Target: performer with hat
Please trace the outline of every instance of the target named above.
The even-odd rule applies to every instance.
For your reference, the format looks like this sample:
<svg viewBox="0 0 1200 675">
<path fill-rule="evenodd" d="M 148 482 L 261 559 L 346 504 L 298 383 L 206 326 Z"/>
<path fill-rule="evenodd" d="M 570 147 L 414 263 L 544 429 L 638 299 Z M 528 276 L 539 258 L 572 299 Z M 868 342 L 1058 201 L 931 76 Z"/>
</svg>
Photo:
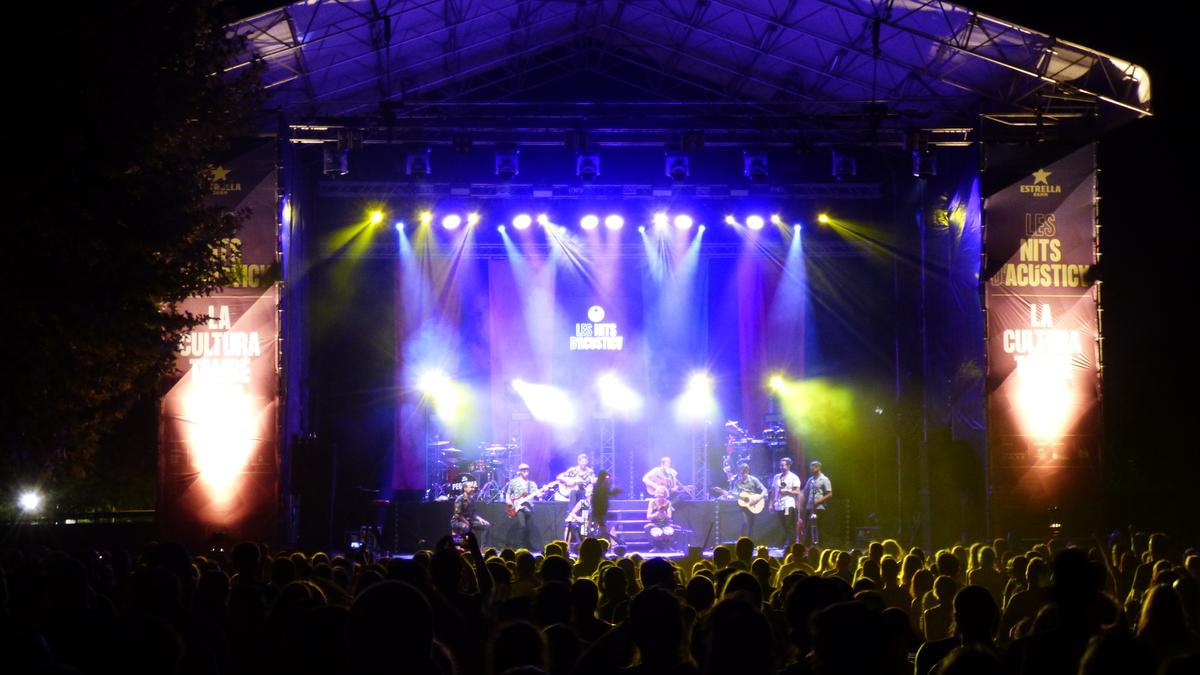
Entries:
<svg viewBox="0 0 1200 675">
<path fill-rule="evenodd" d="M 529 479 L 530 468 L 528 464 L 522 462 L 518 467 L 516 476 L 505 485 L 505 500 L 507 507 L 506 511 L 509 517 L 516 519 L 517 539 L 520 547 L 532 550 L 531 531 L 530 524 L 533 512 L 532 502 L 539 494 L 538 484 Z M 510 543 L 513 538 L 510 534 Z"/>
</svg>

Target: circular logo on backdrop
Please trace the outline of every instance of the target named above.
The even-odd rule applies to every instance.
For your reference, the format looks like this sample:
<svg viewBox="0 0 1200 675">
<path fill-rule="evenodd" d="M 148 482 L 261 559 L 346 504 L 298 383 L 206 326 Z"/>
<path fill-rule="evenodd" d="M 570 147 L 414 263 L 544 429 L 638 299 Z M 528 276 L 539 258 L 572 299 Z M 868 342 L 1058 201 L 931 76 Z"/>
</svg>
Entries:
<svg viewBox="0 0 1200 675">
<path fill-rule="evenodd" d="M 605 314 L 603 308 L 598 305 L 594 305 L 588 309 L 588 318 L 593 323 L 599 323 L 603 321 Z"/>
</svg>

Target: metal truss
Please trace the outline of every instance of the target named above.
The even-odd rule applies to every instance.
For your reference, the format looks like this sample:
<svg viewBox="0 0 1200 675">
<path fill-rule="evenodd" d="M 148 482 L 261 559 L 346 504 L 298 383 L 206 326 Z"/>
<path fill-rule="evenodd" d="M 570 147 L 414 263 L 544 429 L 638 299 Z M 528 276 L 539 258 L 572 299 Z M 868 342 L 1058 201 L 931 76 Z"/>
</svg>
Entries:
<svg viewBox="0 0 1200 675">
<path fill-rule="evenodd" d="M 270 104 L 294 122 L 346 116 L 372 117 L 384 127 L 410 131 L 433 118 L 453 126 L 495 105 L 492 121 L 503 120 L 506 104 L 539 90 L 538 103 L 559 82 L 582 81 L 604 83 L 596 91 L 625 87 L 613 103 L 650 102 L 688 101 L 663 120 L 665 129 L 729 129 L 729 116 L 742 117 L 745 126 L 780 131 L 816 131 L 856 138 L 892 129 L 974 127 L 980 113 L 995 121 L 1020 123 L 1023 115 L 1035 115 L 1040 125 L 1099 111 L 1108 124 L 1151 113 L 1149 83 L 1146 71 L 1129 62 L 940 0 L 595 0 L 571 3 L 549 0 L 307 0 L 235 22 L 228 29 L 244 39 L 244 52 L 229 71 L 262 62 Z M 586 114 L 579 126 L 594 128 Z"/>
<path fill-rule="evenodd" d="M 609 476 L 614 476 L 614 483 L 616 480 L 615 475 L 615 427 L 614 420 L 610 417 L 595 417 L 594 421 L 597 431 L 597 468 L 608 472 Z"/>
<path fill-rule="evenodd" d="M 711 430 L 710 423 L 706 422 L 702 428 L 693 432 L 691 446 L 691 484 L 695 486 L 697 494 L 705 496 L 709 495 L 709 458 L 710 454 L 709 437 Z"/>
<path fill-rule="evenodd" d="M 740 184 L 585 184 L 574 183 L 552 184 L 486 183 L 461 184 L 422 182 L 365 181 L 322 181 L 319 187 L 319 195 L 326 198 L 400 200 L 420 198 L 431 199 L 450 197 L 484 201 L 517 199 L 555 201 L 610 200 L 658 200 L 676 198 L 704 201 L 722 201 L 750 197 L 783 200 L 872 200 L 882 198 L 881 184 L 871 182 L 858 183 Z"/>
<path fill-rule="evenodd" d="M 784 242 L 765 242 L 749 249 L 741 243 L 727 242 L 705 242 L 701 251 L 703 257 L 713 259 L 741 259 L 754 256 L 777 260 L 784 260 L 788 251 Z M 421 257 L 433 260 L 512 260 L 512 255 L 501 242 L 476 242 L 469 246 L 453 248 L 430 247 L 421 251 Z M 623 243 L 617 246 L 593 246 L 584 240 L 573 238 L 571 245 L 572 254 L 581 260 L 592 261 L 619 259 L 646 259 L 645 245 L 639 242 Z M 323 259 L 399 259 L 402 254 L 395 244 L 373 243 L 350 252 L 346 247 L 325 246 L 318 252 Z M 852 257 L 858 259 L 869 255 L 863 247 L 844 241 L 816 241 L 805 243 L 805 258 L 811 259 Z M 521 245 L 524 255 L 549 256 L 558 244 L 534 243 Z"/>
</svg>

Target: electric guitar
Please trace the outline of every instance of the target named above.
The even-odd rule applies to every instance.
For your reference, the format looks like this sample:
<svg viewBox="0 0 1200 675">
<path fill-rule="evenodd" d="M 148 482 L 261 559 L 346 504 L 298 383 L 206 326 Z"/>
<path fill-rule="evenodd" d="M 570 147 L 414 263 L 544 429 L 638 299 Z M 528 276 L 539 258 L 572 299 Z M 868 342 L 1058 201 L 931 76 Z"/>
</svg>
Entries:
<svg viewBox="0 0 1200 675">
<path fill-rule="evenodd" d="M 506 507 L 506 514 L 508 518 L 515 518 L 523 507 L 536 499 L 540 499 L 554 487 L 555 483 L 551 483 L 539 489 L 535 489 L 528 494 L 517 499 L 507 502 Z"/>
<path fill-rule="evenodd" d="M 743 491 L 736 494 L 715 486 L 712 490 L 723 497 L 736 498 L 738 506 L 746 509 L 756 515 L 762 512 L 766 506 L 766 495 L 749 491 Z"/>
</svg>

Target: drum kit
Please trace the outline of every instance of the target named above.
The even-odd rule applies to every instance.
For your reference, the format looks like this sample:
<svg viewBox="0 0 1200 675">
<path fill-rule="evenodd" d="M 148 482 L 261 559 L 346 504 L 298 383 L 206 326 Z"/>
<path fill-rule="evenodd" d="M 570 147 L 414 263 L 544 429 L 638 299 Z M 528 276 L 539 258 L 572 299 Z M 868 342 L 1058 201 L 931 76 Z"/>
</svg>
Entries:
<svg viewBox="0 0 1200 675">
<path fill-rule="evenodd" d="M 728 476 L 735 475 L 740 465 L 744 463 L 750 466 L 752 474 L 761 476 L 773 474 L 777 456 L 787 453 L 787 430 L 780 424 L 776 423 L 763 430 L 760 438 L 751 438 L 749 433 L 743 429 L 737 421 L 728 421 L 725 425 L 727 436 L 726 452 L 723 461 L 723 471 Z"/>
<path fill-rule="evenodd" d="M 510 478 L 512 459 L 519 447 L 515 444 L 494 444 L 481 443 L 473 458 L 467 458 L 461 449 L 454 447 L 447 441 L 437 441 L 427 444 L 430 457 L 436 468 L 433 474 L 433 481 L 426 494 L 429 501 L 450 501 L 462 494 L 467 484 L 473 483 L 478 486 L 477 500 L 481 502 L 497 502 L 503 499 L 503 489 Z"/>
</svg>

